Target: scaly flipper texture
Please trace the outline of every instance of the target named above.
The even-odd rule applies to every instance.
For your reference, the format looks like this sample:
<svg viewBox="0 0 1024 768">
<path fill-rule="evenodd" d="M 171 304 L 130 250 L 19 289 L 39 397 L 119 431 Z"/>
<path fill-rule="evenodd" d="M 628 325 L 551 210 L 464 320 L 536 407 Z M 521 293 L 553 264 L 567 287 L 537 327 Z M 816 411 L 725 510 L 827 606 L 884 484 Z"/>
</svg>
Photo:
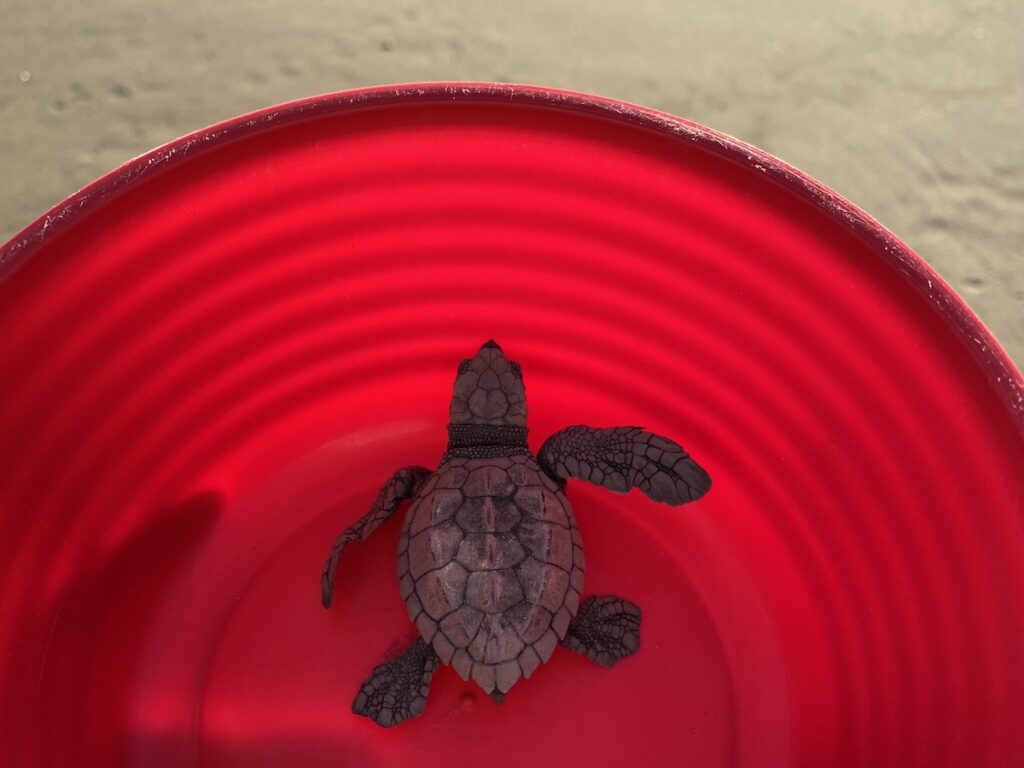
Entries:
<svg viewBox="0 0 1024 768">
<path fill-rule="evenodd" d="M 641 611 L 636 605 L 629 601 L 613 596 L 597 596 L 586 599 L 580 606 L 578 613 L 570 624 L 567 635 L 563 641 L 564 646 L 583 655 L 603 667 L 611 667 L 619 660 L 636 652 L 640 645 L 640 627 Z"/>
<path fill-rule="evenodd" d="M 413 466 L 400 469 L 384 484 L 369 512 L 348 528 L 338 537 L 325 564 L 321 577 L 322 601 L 324 607 L 329 608 L 332 602 L 335 577 L 339 560 L 346 546 L 353 541 L 365 541 L 374 530 L 393 515 L 402 500 L 415 497 L 433 473 L 426 468 Z"/>
<path fill-rule="evenodd" d="M 595 428 L 584 426 L 571 426 L 548 437 L 538 455 L 538 462 L 551 477 L 563 483 L 570 478 L 585 480 L 616 492 L 624 493 L 635 487 L 656 501 L 671 505 L 680 505 L 701 498 L 711 487 L 711 477 L 676 442 L 636 427 Z"/>
<path fill-rule="evenodd" d="M 409 647 L 402 655 L 383 663 L 375 668 L 363 683 L 352 705 L 352 711 L 356 714 L 368 717 L 381 726 L 390 727 L 420 715 L 424 710 L 431 680 L 439 662 L 438 656 L 420 636 Z"/>
</svg>

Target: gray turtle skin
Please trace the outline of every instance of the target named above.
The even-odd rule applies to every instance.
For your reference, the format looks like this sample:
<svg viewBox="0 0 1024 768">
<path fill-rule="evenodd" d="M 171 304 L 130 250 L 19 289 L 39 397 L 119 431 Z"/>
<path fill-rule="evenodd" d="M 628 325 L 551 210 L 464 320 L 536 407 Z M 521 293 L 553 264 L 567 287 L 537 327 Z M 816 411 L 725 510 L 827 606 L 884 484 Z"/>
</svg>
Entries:
<svg viewBox="0 0 1024 768">
<path fill-rule="evenodd" d="M 398 470 L 382 488 L 369 512 L 339 536 L 322 571 L 321 584 L 323 606 L 330 607 L 339 559 L 349 543 L 364 540 L 407 499 L 411 500 L 397 548 L 397 574 L 400 592 L 419 635 L 403 654 L 378 665 L 363 682 L 352 709 L 387 728 L 424 712 L 431 679 L 439 663 L 452 667 L 465 680 L 473 680 L 498 704 L 521 678 L 529 678 L 560 644 L 607 668 L 639 650 L 641 610 L 630 601 L 610 595 L 582 599 L 585 565 L 583 546 L 572 508 L 564 493 L 568 479 L 580 479 L 622 494 L 635 487 L 655 501 L 671 505 L 685 504 L 703 496 L 710 487 L 710 477 L 676 442 L 636 427 L 568 427 L 549 437 L 535 457 L 527 445 L 525 389 L 519 364 L 507 359 L 497 343 L 488 340 L 473 357 L 460 363 L 449 410 L 448 447 L 436 471 L 412 466 Z"/>
</svg>

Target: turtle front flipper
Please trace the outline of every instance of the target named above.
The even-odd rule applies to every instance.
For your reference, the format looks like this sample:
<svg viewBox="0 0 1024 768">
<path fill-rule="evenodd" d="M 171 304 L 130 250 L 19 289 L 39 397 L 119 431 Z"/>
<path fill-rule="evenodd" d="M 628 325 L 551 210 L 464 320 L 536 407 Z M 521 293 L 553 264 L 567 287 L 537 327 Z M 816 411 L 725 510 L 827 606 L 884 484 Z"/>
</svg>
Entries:
<svg viewBox="0 0 1024 768">
<path fill-rule="evenodd" d="M 701 498 L 711 487 L 711 477 L 674 441 L 636 427 L 595 428 L 584 426 L 571 426 L 554 434 L 545 441 L 537 457 L 540 466 L 560 484 L 571 478 L 584 480 L 623 494 L 635 486 L 653 500 L 671 505 L 680 505 Z"/>
<path fill-rule="evenodd" d="M 374 668 L 362 685 L 352 705 L 352 711 L 356 714 L 368 717 L 382 727 L 390 727 L 420 715 L 424 710 L 431 680 L 440 660 L 430 645 L 419 636 L 402 655 L 385 662 Z"/>
<path fill-rule="evenodd" d="M 566 637 L 562 642 L 564 646 L 583 655 L 603 667 L 611 667 L 619 660 L 636 652 L 640 645 L 640 628 L 641 610 L 630 601 L 613 596 L 595 596 L 587 599 L 579 606 L 579 611 L 570 624 Z"/>
<path fill-rule="evenodd" d="M 338 537 L 325 564 L 321 577 L 322 601 L 324 607 L 329 608 L 332 602 L 335 577 L 339 560 L 346 546 L 353 541 L 365 541 L 372 532 L 394 514 L 402 500 L 415 497 L 433 473 L 428 469 L 416 466 L 402 468 L 396 471 L 380 490 L 369 512 L 348 528 Z"/>
</svg>

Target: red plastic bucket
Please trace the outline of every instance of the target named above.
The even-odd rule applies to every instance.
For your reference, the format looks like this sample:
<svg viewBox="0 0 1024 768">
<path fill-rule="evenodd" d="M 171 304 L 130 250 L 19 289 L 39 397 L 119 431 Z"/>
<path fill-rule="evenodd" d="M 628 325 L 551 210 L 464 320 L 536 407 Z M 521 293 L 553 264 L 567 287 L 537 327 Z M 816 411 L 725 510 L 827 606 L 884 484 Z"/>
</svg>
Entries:
<svg viewBox="0 0 1024 768">
<path fill-rule="evenodd" d="M 985 329 L 937 275 L 886 230 L 822 186 L 761 152 L 695 124 L 619 102 L 538 88 L 462 84 L 389 87 L 324 96 L 247 115 L 182 139 L 129 163 L 59 206 L 0 249 L 0 712 L 0 752 L 5 766 L 643 765 L 647 766 L 1024 765 L 1024 381 Z M 498 706 L 446 668 L 436 674 L 425 716 L 385 732 L 349 710 L 365 673 L 412 633 L 393 573 L 397 518 L 344 559 L 334 610 L 319 607 L 319 570 L 335 534 L 365 512 L 379 485 L 396 467 L 440 459 L 454 367 L 491 336 L 523 366 L 533 446 L 566 424 L 641 424 L 679 440 L 715 478 L 710 494 L 678 510 L 576 484 L 568 489 L 588 551 L 587 593 L 620 593 L 644 608 L 642 651 L 607 671 L 564 649 Z"/>
</svg>

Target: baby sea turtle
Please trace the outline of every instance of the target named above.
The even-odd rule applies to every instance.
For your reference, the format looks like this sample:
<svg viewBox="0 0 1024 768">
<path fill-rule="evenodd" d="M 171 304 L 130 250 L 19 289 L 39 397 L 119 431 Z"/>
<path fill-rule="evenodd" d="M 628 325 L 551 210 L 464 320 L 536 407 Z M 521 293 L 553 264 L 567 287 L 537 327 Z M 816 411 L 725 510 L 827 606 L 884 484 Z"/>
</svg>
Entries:
<svg viewBox="0 0 1024 768">
<path fill-rule="evenodd" d="M 330 607 L 338 561 L 349 542 L 363 541 L 396 511 L 402 499 L 412 499 L 399 540 L 397 572 L 401 594 L 420 635 L 401 655 L 377 666 L 363 683 L 353 703 L 353 710 L 388 728 L 423 712 L 430 683 L 439 661 L 454 668 L 464 680 L 472 679 L 499 704 L 520 677 L 529 678 L 540 664 L 548 661 L 558 643 L 606 667 L 639 650 L 640 608 L 628 601 L 614 596 L 595 596 L 581 601 L 585 565 L 581 538 L 564 488 L 569 477 L 584 480 L 623 494 L 635 486 L 655 501 L 677 506 L 702 497 L 710 487 L 710 477 L 676 442 L 635 427 L 567 427 L 548 438 L 535 458 L 527 444 L 525 389 L 519 364 L 508 360 L 493 339 L 459 366 L 450 407 L 449 446 L 436 471 L 416 466 L 400 469 L 384 484 L 369 512 L 340 535 L 329 554 L 321 579 L 323 606 Z"/>
</svg>

